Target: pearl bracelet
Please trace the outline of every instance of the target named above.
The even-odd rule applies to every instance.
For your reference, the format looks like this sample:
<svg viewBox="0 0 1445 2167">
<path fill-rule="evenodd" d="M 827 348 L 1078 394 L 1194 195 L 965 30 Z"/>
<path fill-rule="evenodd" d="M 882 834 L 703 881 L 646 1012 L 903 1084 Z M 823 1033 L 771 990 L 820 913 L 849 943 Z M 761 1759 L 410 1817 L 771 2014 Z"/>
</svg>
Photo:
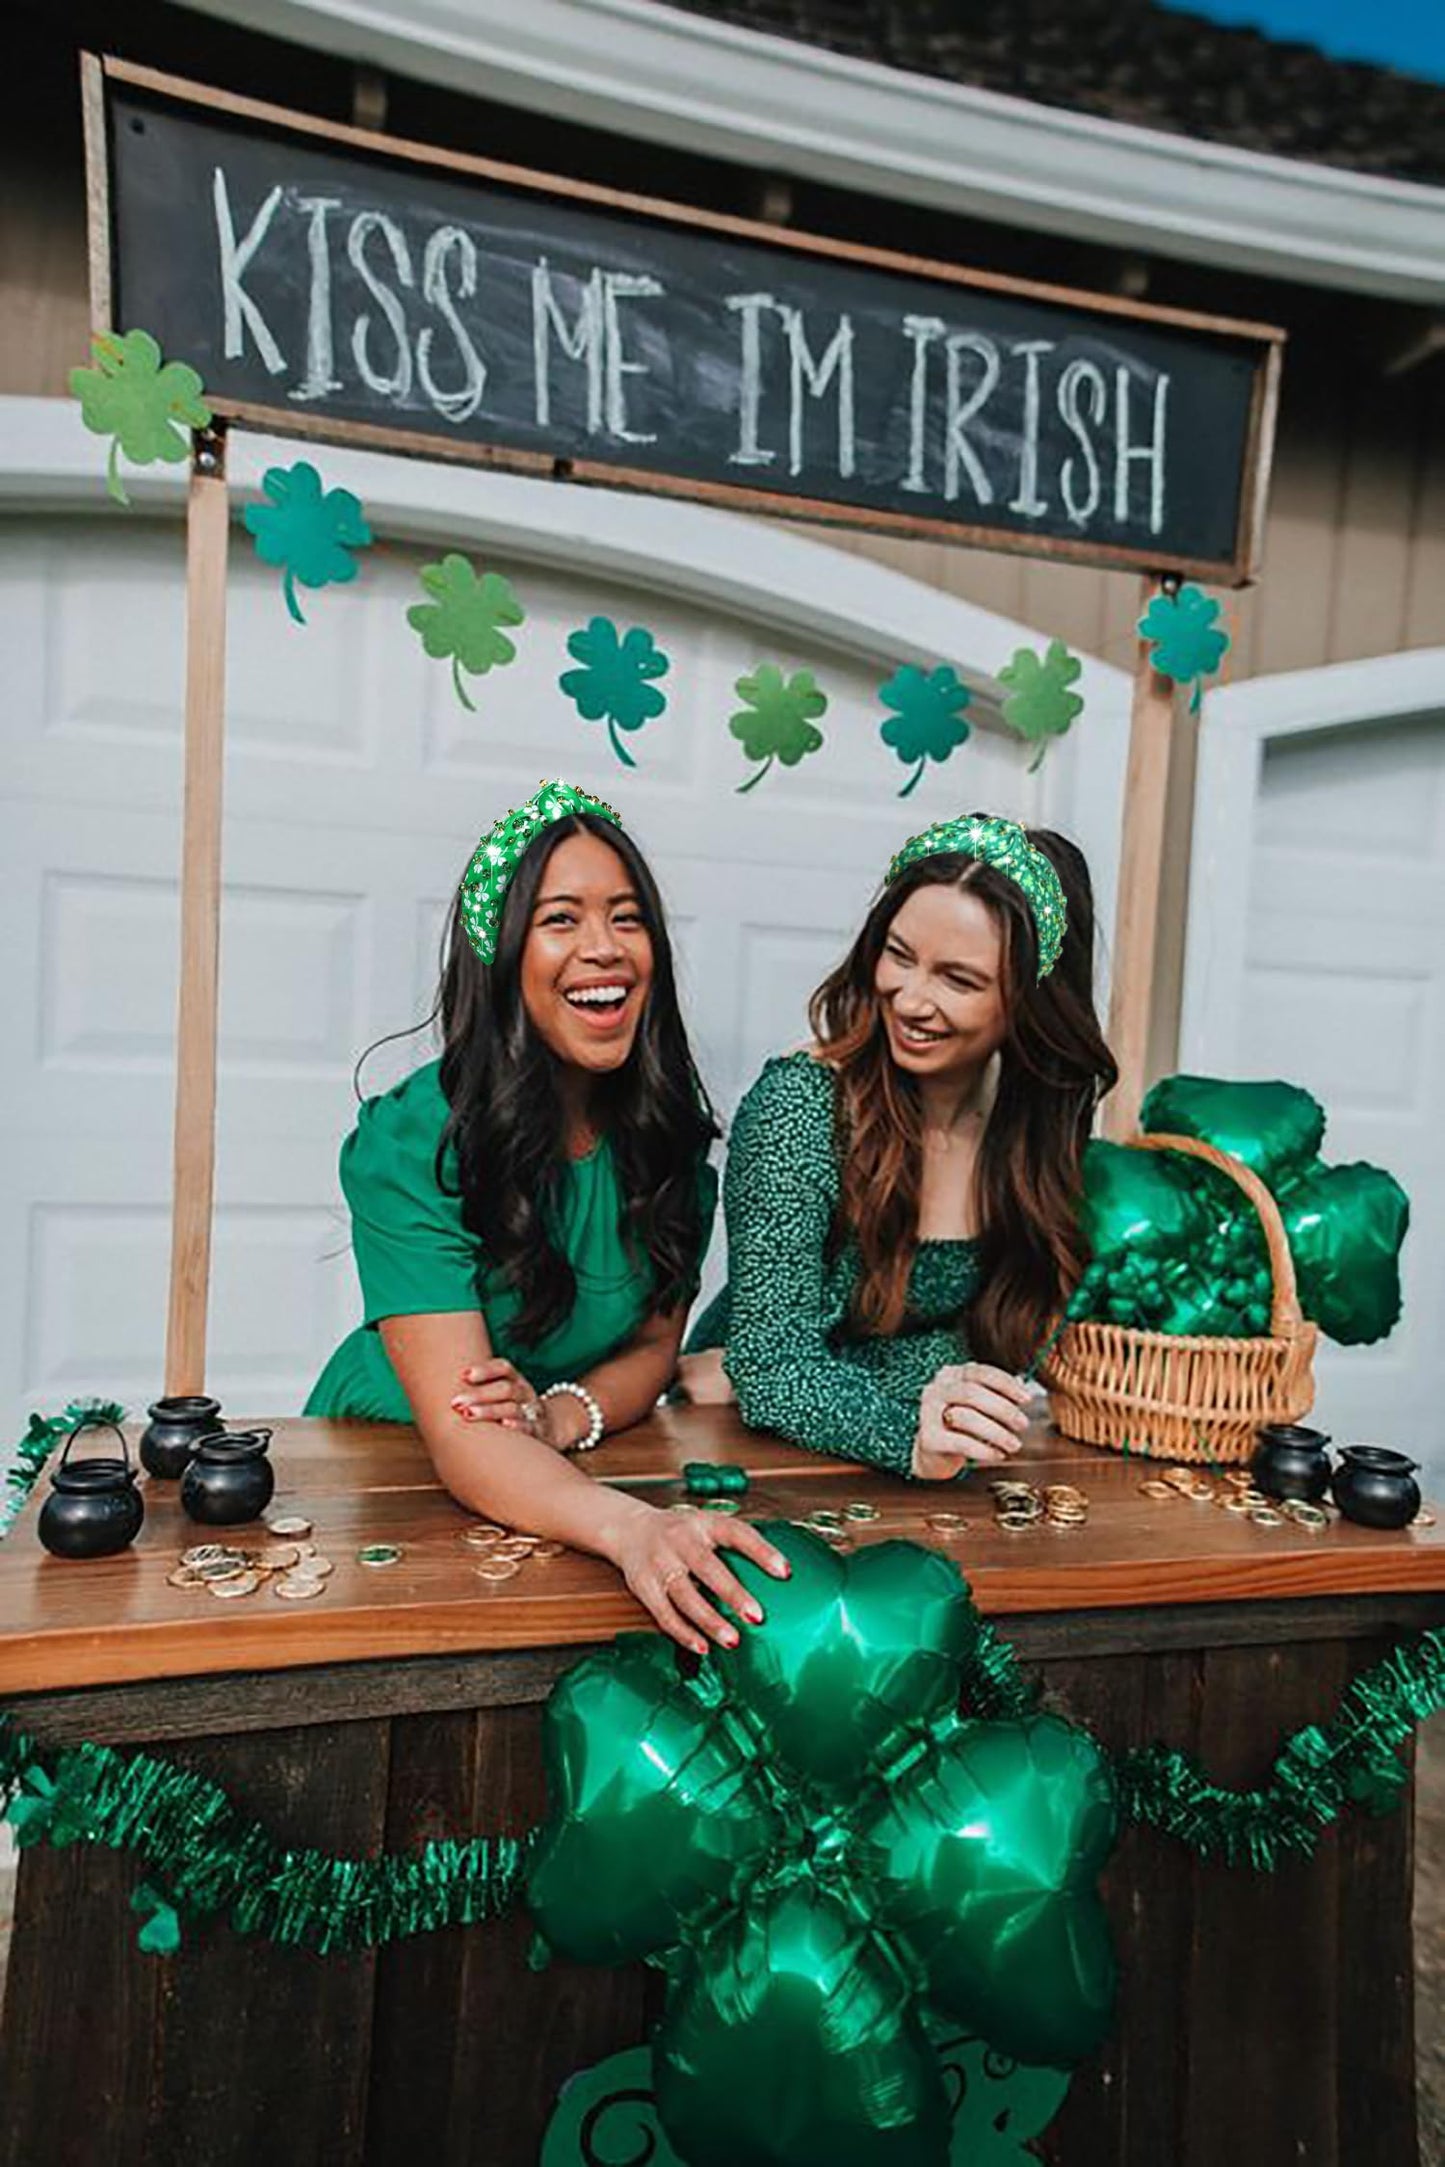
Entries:
<svg viewBox="0 0 1445 2167">
<path fill-rule="evenodd" d="M 600 1403 L 586 1387 L 574 1381 L 560 1381 L 547 1387 L 539 1396 L 542 1401 L 563 1394 L 577 1397 L 589 1414 L 589 1426 L 585 1435 L 574 1443 L 564 1448 L 569 1454 L 591 1450 L 601 1442 L 605 1426 L 605 1417 Z"/>
</svg>

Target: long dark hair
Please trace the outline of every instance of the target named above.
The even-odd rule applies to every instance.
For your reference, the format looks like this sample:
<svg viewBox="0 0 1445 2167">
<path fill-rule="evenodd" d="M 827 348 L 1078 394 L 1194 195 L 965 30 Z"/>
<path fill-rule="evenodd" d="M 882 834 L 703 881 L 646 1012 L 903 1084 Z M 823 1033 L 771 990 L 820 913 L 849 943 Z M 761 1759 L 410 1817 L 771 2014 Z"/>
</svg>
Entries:
<svg viewBox="0 0 1445 2167">
<path fill-rule="evenodd" d="M 521 992 L 521 958 L 542 876 L 552 853 L 567 837 L 587 832 L 607 844 L 625 864 L 652 946 L 652 983 L 629 1057 L 619 1071 L 600 1077 L 593 1111 L 610 1141 L 624 1202 L 623 1235 L 635 1258 L 651 1261 L 657 1308 L 671 1308 L 690 1294 L 701 1259 L 700 1164 L 720 1130 L 695 1065 L 679 1010 L 672 953 L 659 891 L 637 847 L 623 830 L 584 812 L 544 829 L 519 860 L 503 906 L 494 963 L 482 964 L 462 923 L 460 885 L 447 930 L 438 1003 L 444 1036 L 439 1080 L 451 1110 L 437 1152 L 437 1179 L 445 1186 L 445 1150 L 455 1144 L 464 1222 L 522 1298 L 513 1332 L 522 1344 L 535 1344 L 566 1320 L 577 1296 L 574 1272 L 551 1238 L 552 1211 L 565 1166 L 563 1106 L 556 1084 L 557 1060 L 530 1023 Z"/>
<path fill-rule="evenodd" d="M 1006 1035 L 1000 1050 L 998 1086 L 979 1150 L 975 1183 L 980 1217 L 980 1290 L 967 1319 L 968 1344 L 978 1358 L 1017 1372 L 1031 1359 L 1088 1262 L 1078 1221 L 1083 1156 L 1098 1102 L 1118 1078 L 1093 1007 L 1094 910 L 1087 862 L 1074 844 L 1050 830 L 1030 829 L 1027 837 L 1054 863 L 1066 893 L 1067 925 L 1062 952 L 1047 978 L 1037 980 L 1038 934 L 1027 898 L 1013 881 L 976 858 L 949 852 L 915 861 L 880 893 L 844 962 L 816 991 L 809 1010 L 813 1031 L 836 1075 L 840 1195 L 830 1237 L 834 1253 L 856 1241 L 861 1267 L 850 1305 L 850 1322 L 861 1333 L 892 1333 L 902 1322 L 917 1236 L 922 1169 L 921 1114 L 916 1086 L 890 1057 L 875 988 L 877 967 L 891 924 L 908 896 L 928 884 L 964 888 L 986 905 L 1000 927 Z"/>
</svg>

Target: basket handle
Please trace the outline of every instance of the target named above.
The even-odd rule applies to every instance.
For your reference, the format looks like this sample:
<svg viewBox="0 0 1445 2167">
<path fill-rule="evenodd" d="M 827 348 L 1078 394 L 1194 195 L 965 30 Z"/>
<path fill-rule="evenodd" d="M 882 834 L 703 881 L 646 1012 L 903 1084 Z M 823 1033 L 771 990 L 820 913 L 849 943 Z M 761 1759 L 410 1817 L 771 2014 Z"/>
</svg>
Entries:
<svg viewBox="0 0 1445 2167">
<path fill-rule="evenodd" d="M 1305 1324 L 1298 1299 L 1295 1269 L 1279 1208 L 1268 1186 L 1245 1163 L 1198 1138 L 1169 1134 L 1138 1134 L 1131 1139 L 1131 1148 L 1175 1151 L 1204 1160 L 1222 1172 L 1242 1190 L 1256 1210 L 1265 1236 L 1272 1279 L 1271 1336 L 1294 1338 Z"/>
</svg>

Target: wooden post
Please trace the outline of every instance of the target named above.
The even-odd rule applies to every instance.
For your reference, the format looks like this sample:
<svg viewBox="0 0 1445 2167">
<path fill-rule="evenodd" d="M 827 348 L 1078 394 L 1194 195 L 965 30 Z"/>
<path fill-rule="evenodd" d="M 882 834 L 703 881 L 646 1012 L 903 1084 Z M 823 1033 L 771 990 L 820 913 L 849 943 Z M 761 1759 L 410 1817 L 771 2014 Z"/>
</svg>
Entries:
<svg viewBox="0 0 1445 2167">
<path fill-rule="evenodd" d="M 164 1387 L 168 1395 L 201 1393 L 205 1383 L 205 1354 L 214 1174 L 225 669 L 226 577 L 229 518 L 224 433 L 218 430 L 193 433 L 187 515 L 187 627 L 183 828 L 181 866 L 180 954 L 170 1283 Z"/>
<path fill-rule="evenodd" d="M 1177 687 L 1153 667 L 1151 649 L 1141 637 L 1137 644 L 1123 819 L 1120 871 L 1113 952 L 1108 1037 L 1119 1067 L 1119 1081 L 1103 1107 L 1103 1134 L 1118 1142 L 1134 1135 L 1145 1089 L 1169 763 Z M 1157 581 L 1146 580 L 1141 587 L 1140 615 L 1158 589 Z"/>
</svg>

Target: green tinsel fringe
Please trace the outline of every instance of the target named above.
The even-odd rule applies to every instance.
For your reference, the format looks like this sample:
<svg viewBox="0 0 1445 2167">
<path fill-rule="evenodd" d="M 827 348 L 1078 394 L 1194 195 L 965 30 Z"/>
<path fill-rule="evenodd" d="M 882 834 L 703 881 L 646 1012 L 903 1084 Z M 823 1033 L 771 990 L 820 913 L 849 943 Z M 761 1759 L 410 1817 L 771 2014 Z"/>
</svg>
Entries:
<svg viewBox="0 0 1445 2167">
<path fill-rule="evenodd" d="M 1397 1753 L 1420 1724 L 1445 1707 L 1445 1629 L 1426 1632 L 1413 1646 L 1397 1646 L 1382 1663 L 1353 1683 L 1332 1726 L 1308 1726 L 1292 1735 L 1273 1764 L 1272 1782 L 1258 1790 L 1234 1791 L 1212 1784 L 1186 1755 L 1159 1745 L 1130 1752 L 1114 1764 L 1123 1815 L 1181 1841 L 1198 1854 L 1273 1872 L 1286 1855 L 1311 1855 L 1323 1830 L 1351 1803 L 1381 1812 L 1396 1802 L 1406 1774 Z"/>
<path fill-rule="evenodd" d="M 431 1841 L 412 1854 L 351 1858 L 283 1847 L 235 1807 L 220 1786 L 189 1770 L 145 1753 L 126 1758 L 110 1748 L 87 1743 L 47 1755 L 7 1722 L 0 1729 L 0 1791 L 21 1843 L 88 1841 L 134 1852 L 178 1912 L 192 1917 L 224 1913 L 235 1930 L 326 1953 L 362 1948 L 450 1925 L 468 1925 L 504 1912 L 522 1888 L 535 1835 Z"/>
<path fill-rule="evenodd" d="M 82 1427 L 123 1422 L 126 1410 L 118 1402 L 89 1399 L 69 1403 L 61 1415 L 46 1418 L 32 1413 L 26 1435 L 17 1443 L 0 1500 L 0 1539 L 7 1533 L 27 1501 L 53 1451 L 66 1438 Z"/>
</svg>

